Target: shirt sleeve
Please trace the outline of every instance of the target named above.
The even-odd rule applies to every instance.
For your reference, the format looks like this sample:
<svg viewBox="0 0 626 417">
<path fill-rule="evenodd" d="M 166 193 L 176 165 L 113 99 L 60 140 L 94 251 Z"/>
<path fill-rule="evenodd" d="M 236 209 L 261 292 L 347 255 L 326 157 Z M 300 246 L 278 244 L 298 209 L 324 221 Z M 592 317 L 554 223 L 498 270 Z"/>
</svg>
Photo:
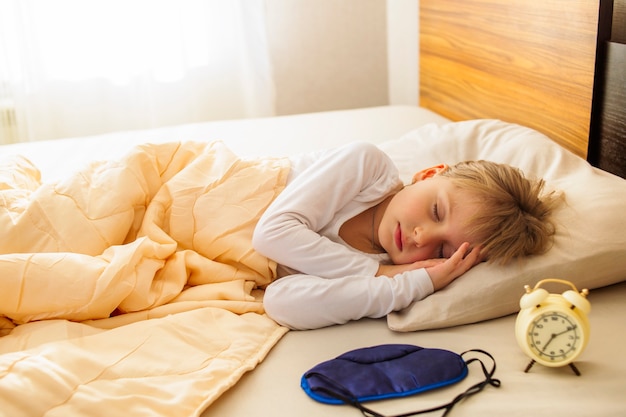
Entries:
<svg viewBox="0 0 626 417">
<path fill-rule="evenodd" d="M 375 275 L 379 265 L 376 260 L 320 235 L 319 231 L 329 224 L 340 209 L 351 203 L 367 203 L 371 206 L 378 203 L 401 185 L 397 169 L 388 156 L 374 145 L 359 142 L 320 153 L 293 179 L 264 213 L 255 229 L 253 243 L 255 250 L 282 265 L 302 273 L 327 278 L 338 278 L 353 275 Z"/>
<path fill-rule="evenodd" d="M 414 301 L 418 301 L 434 292 L 432 282 L 424 268 L 403 273 L 392 277 L 352 276 L 331 280 L 309 275 L 292 275 L 277 280 L 266 288 L 264 296 L 264 305 L 267 315 L 280 324 L 295 330 L 314 329 L 359 319 L 365 317 L 378 318 L 408 306 Z"/>
</svg>

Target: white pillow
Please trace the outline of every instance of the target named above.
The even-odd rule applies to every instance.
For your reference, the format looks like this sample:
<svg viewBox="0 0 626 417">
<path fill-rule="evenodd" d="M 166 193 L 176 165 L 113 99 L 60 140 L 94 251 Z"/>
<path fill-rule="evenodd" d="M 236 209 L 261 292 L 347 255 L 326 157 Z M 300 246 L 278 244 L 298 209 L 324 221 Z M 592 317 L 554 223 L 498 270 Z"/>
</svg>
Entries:
<svg viewBox="0 0 626 417">
<path fill-rule="evenodd" d="M 461 161 L 484 159 L 520 167 L 529 177 L 544 177 L 548 189 L 564 190 L 566 200 L 555 213 L 557 230 L 553 247 L 546 254 L 529 257 L 506 266 L 480 264 L 445 288 L 399 312 L 388 315 L 388 324 L 391 329 L 399 331 L 411 331 L 460 325 L 503 316 L 519 311 L 519 302 L 525 284 L 532 285 L 543 278 L 561 278 L 573 282 L 579 290 L 583 288 L 593 289 L 626 280 L 626 180 L 593 167 L 583 159 L 564 149 L 539 132 L 517 125 L 495 120 L 474 120 L 442 125 L 427 125 L 414 131 L 399 139 L 379 145 L 396 163 L 403 179 L 407 184 L 415 171 L 441 163 L 453 164 Z M 589 298 L 593 307 L 593 291 Z M 553 288 L 559 292 L 568 288 Z"/>
</svg>

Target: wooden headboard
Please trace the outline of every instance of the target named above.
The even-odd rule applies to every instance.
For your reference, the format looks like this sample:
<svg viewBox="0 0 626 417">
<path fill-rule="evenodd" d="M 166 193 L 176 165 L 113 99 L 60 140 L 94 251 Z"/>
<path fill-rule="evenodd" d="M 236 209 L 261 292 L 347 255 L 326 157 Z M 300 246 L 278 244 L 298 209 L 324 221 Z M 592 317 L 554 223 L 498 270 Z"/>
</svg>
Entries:
<svg viewBox="0 0 626 417">
<path fill-rule="evenodd" d="M 587 154 L 593 92 L 599 7 L 598 1 L 582 0 L 420 0 L 420 106 L 428 108 L 455 121 L 479 118 L 494 118 L 531 127 L 545 134 L 566 148 L 583 157 Z"/>
<path fill-rule="evenodd" d="M 588 154 L 588 161 L 594 165 L 608 171 L 626 178 L 626 0 L 600 0 L 600 9 L 596 69 L 596 73 Z"/>
</svg>

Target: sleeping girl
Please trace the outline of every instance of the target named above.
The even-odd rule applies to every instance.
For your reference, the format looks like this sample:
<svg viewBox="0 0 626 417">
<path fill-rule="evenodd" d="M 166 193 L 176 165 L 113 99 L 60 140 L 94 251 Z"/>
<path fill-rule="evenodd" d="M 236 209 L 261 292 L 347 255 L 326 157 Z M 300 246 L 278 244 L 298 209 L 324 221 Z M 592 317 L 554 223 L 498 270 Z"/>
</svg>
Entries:
<svg viewBox="0 0 626 417">
<path fill-rule="evenodd" d="M 554 194 L 542 194 L 543 180 L 531 181 L 513 167 L 486 161 L 466 162 L 450 167 L 444 164 L 422 170 L 415 175 L 411 185 L 403 186 L 397 169 L 388 156 L 373 144 L 355 143 L 343 147 L 292 158 L 292 166 L 286 187 L 262 216 L 254 231 L 253 246 L 257 251 L 278 263 L 278 279 L 266 288 L 263 304 L 268 315 L 277 322 L 292 329 L 313 329 L 367 317 L 377 318 L 404 308 L 449 284 L 481 261 L 506 263 L 515 258 L 544 252 L 549 248 L 554 231 L 551 214 L 556 202 Z"/>
<path fill-rule="evenodd" d="M 2 191 L 0 221 L 5 238 L 0 241 L 0 329 L 38 320 L 109 321 L 108 327 L 151 317 L 161 317 L 176 311 L 217 305 L 238 314 L 265 311 L 274 321 L 294 329 L 312 329 L 366 317 L 379 317 L 404 308 L 451 283 L 481 261 L 505 263 L 517 257 L 540 253 L 549 247 L 554 230 L 550 217 L 556 199 L 552 194 L 542 195 L 543 181 L 529 181 L 513 167 L 483 161 L 430 167 L 417 173 L 412 184 L 404 187 L 393 161 L 375 145 L 359 143 L 295 157 L 242 160 L 220 143 L 182 142 L 139 146 L 118 161 L 93 163 L 62 181 L 40 184 L 38 170 L 23 158 L 8 166 Z M 265 288 L 263 305 L 258 297 L 257 288 Z"/>
</svg>

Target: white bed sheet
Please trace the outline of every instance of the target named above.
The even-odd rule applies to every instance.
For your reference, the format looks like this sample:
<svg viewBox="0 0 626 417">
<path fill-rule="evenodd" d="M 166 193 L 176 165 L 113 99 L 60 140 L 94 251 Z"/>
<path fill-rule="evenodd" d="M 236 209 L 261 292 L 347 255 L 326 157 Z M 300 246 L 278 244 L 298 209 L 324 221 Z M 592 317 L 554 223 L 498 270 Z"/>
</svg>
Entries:
<svg viewBox="0 0 626 417">
<path fill-rule="evenodd" d="M 626 365 L 622 348 L 626 343 L 625 305 L 626 283 L 591 292 L 590 299 L 593 309 L 590 317 L 592 330 L 591 341 L 577 364 L 583 376 L 576 377 L 569 368 L 551 369 L 535 365 L 529 373 L 522 372 L 528 361 L 517 346 L 513 333 L 514 316 L 452 328 L 411 333 L 397 333 L 390 331 L 385 320 L 365 320 L 313 331 L 289 332 L 274 348 L 263 362 L 203 413 L 203 417 L 270 416 L 275 417 L 344 415 L 349 416 L 361 415 L 357 410 L 346 406 L 330 406 L 317 403 L 307 397 L 299 387 L 300 376 L 313 365 L 355 348 L 387 343 L 407 343 L 448 349 L 458 352 L 473 348 L 483 348 L 495 356 L 498 366 L 496 377 L 502 380 L 502 388 L 487 387 L 484 392 L 459 404 L 451 414 L 461 416 L 586 416 L 594 414 L 605 416 L 626 416 Z M 0 147 L 2 154 L 18 153 L 27 157 L 41 169 L 44 180 L 61 178 L 92 160 L 116 158 L 138 143 L 150 142 L 155 143 L 184 140 L 222 140 L 233 150 L 242 156 L 285 155 L 334 146 L 356 140 L 378 143 L 398 137 L 426 123 L 447 123 L 446 119 L 427 110 L 408 106 L 387 106 L 371 108 L 262 119 L 201 123 L 143 131 L 119 132 L 91 137 L 12 145 Z M 372 404 L 374 409 L 391 414 L 429 407 L 446 402 L 480 377 L 480 369 L 472 367 L 468 378 L 460 384 L 420 396 Z"/>
<path fill-rule="evenodd" d="M 87 137 L 62 139 L 1 146 L 0 151 L 4 155 L 14 153 L 26 156 L 41 170 L 43 181 L 62 178 L 91 160 L 106 160 L 119 157 L 136 145 L 142 143 L 159 143 L 181 141 L 204 141 L 221 140 L 238 155 L 245 157 L 270 155 L 275 156 L 289 155 L 337 146 L 356 140 L 362 140 L 375 143 L 397 138 L 418 127 L 428 123 L 446 123 L 447 119 L 429 110 L 410 106 L 384 106 L 378 107 L 267 118 L 233 120 L 199 123 L 145 130 L 118 132 Z"/>
<path fill-rule="evenodd" d="M 502 381 L 500 389 L 488 386 L 480 393 L 457 404 L 449 416 L 497 417 L 536 417 L 553 416 L 586 417 L 591 416 L 616 417 L 626 415 L 626 364 L 623 347 L 626 342 L 625 304 L 626 286 L 626 282 L 594 291 L 588 297 L 592 304 L 590 342 L 576 364 L 582 376 L 576 376 L 570 368 L 548 368 L 535 364 L 527 374 L 524 370 L 529 361 L 519 348 L 514 335 L 515 315 L 475 324 L 443 329 L 404 333 L 390 331 L 385 319 L 373 320 L 367 319 L 343 325 L 308 331 L 292 331 L 287 333 L 255 370 L 245 375 L 237 385 L 223 395 L 203 413 L 202 417 L 270 416 L 274 417 L 313 416 L 357 417 L 362 414 L 351 406 L 335 406 L 318 403 L 309 398 L 299 386 L 302 374 L 315 365 L 356 348 L 388 343 L 405 343 L 426 347 L 447 349 L 459 353 L 469 349 L 478 348 L 488 351 L 495 357 L 497 365 L 495 377 Z M 367 403 L 367 406 L 384 415 L 395 415 L 445 404 L 467 388 L 482 379 L 482 372 L 477 364 L 470 364 L 468 377 L 461 383 L 427 393 L 406 398 Z M 425 415 L 442 415 L 438 412 Z"/>
</svg>

